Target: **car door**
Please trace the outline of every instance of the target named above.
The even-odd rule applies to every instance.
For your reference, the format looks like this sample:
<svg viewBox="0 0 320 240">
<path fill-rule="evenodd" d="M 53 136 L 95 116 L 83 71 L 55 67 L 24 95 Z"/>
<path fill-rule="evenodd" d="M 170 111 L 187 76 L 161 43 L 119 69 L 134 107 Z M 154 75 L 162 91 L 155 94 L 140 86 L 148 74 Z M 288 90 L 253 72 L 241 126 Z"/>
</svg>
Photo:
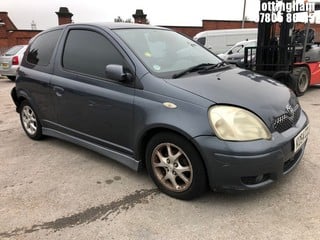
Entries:
<svg viewBox="0 0 320 240">
<path fill-rule="evenodd" d="M 63 48 L 58 57 L 61 61 L 56 67 L 52 82 L 52 90 L 55 96 L 55 103 L 58 121 L 55 127 L 60 131 L 71 136 L 123 152 L 127 154 L 132 152 L 132 134 L 133 112 L 133 104 L 134 92 L 133 83 L 118 82 L 105 77 L 105 67 L 109 64 L 118 64 L 123 66 L 129 68 L 127 59 L 120 52 L 104 33 L 95 29 L 79 28 L 73 28 L 71 26 L 67 32 Z"/>
<path fill-rule="evenodd" d="M 50 89 L 50 82 L 52 77 L 54 62 L 54 57 L 57 44 L 62 33 L 62 29 L 54 29 L 49 31 L 43 32 L 36 37 L 30 44 L 27 50 L 25 58 L 23 58 L 21 65 L 17 72 L 18 74 L 16 89 L 19 94 L 27 99 L 33 107 L 41 121 L 42 126 L 46 128 L 49 123 L 57 120 L 57 115 L 53 103 L 53 95 Z"/>
</svg>

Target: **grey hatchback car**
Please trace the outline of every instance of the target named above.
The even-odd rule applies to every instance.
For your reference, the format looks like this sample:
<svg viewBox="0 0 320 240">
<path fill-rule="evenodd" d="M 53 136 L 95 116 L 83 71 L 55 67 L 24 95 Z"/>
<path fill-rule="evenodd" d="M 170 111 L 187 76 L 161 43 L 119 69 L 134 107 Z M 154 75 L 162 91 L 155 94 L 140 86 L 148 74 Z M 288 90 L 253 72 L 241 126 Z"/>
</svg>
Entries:
<svg viewBox="0 0 320 240">
<path fill-rule="evenodd" d="M 178 199 L 189 199 L 199 196 L 209 187 L 214 190 L 223 189 L 245 190 L 258 188 L 268 185 L 295 168 L 303 156 L 309 131 L 308 119 L 294 93 L 282 84 L 272 79 L 226 64 L 213 54 L 192 40 L 168 29 L 146 25 L 124 24 L 111 23 L 107 24 L 75 24 L 60 26 L 40 33 L 30 43 L 17 75 L 16 84 L 11 93 L 19 114 L 24 131 L 32 139 L 37 140 L 46 135 L 69 141 L 100 153 L 138 171 L 145 166 L 154 182 L 165 193 Z"/>
<path fill-rule="evenodd" d="M 27 47 L 27 45 L 17 45 L 10 48 L 10 49 L 5 52 L 3 56 L 0 56 L 0 75 L 5 76 L 7 76 L 11 81 L 15 81 L 17 70 L 20 65 L 22 59 L 25 51 Z"/>
</svg>

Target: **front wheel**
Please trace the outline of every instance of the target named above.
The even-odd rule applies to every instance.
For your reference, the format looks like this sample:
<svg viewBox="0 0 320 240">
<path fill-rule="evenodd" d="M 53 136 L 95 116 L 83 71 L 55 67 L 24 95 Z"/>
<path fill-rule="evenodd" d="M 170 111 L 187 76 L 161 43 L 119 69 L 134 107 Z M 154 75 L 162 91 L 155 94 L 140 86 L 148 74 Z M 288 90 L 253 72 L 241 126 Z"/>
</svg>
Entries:
<svg viewBox="0 0 320 240">
<path fill-rule="evenodd" d="M 207 189 L 207 181 L 206 172 L 201 158 L 199 154 L 192 144 L 184 138 L 176 134 L 169 132 L 165 133 L 161 133 L 156 135 L 152 138 L 147 146 L 146 157 L 146 166 L 151 177 L 160 190 L 172 197 L 180 199 L 189 200 L 202 194 Z"/>
<path fill-rule="evenodd" d="M 297 96 L 302 96 L 307 90 L 309 86 L 310 80 L 310 75 L 309 71 L 307 67 L 296 67 L 293 69 L 293 73 L 295 89 L 294 89 Z"/>
<path fill-rule="evenodd" d="M 32 138 L 30 139 L 38 140 L 42 138 L 42 127 L 40 122 L 34 110 L 27 100 L 26 102 L 26 100 L 21 103 L 20 108 L 19 110 L 21 123 L 24 130 L 28 137 Z"/>
</svg>

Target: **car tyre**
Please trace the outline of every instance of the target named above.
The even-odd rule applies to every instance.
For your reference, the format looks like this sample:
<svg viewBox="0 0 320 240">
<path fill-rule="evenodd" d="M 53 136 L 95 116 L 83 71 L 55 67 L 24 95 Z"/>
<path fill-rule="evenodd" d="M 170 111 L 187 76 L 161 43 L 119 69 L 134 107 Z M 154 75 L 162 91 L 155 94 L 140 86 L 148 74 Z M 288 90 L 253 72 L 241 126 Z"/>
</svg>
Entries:
<svg viewBox="0 0 320 240">
<path fill-rule="evenodd" d="M 160 190 L 170 196 L 178 199 L 189 200 L 199 196 L 207 190 L 207 178 L 205 169 L 200 155 L 193 145 L 187 140 L 179 135 L 169 132 L 159 133 L 152 138 L 147 145 L 146 154 L 146 166 L 149 174 Z"/>
<path fill-rule="evenodd" d="M 7 76 L 8 79 L 14 82 L 15 82 L 16 76 Z"/>
<path fill-rule="evenodd" d="M 42 138 L 43 137 L 42 132 L 42 127 L 36 113 L 33 108 L 29 103 L 29 102 L 25 100 L 21 104 L 19 110 L 20 116 L 20 120 L 23 128 L 28 137 L 34 140 L 38 140 Z"/>
<path fill-rule="evenodd" d="M 309 71 L 307 67 L 297 67 L 293 69 L 293 75 L 295 82 L 295 92 L 297 96 L 302 96 L 307 90 L 309 86 L 310 80 L 310 75 Z"/>
</svg>

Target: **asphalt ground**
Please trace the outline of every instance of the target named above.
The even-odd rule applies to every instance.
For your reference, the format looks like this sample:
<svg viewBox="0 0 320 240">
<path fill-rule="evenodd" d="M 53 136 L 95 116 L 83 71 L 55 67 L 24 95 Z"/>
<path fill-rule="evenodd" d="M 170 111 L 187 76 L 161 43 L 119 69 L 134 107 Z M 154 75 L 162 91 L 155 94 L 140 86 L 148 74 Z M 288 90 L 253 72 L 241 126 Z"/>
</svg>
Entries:
<svg viewBox="0 0 320 240">
<path fill-rule="evenodd" d="M 19 117 L 10 96 L 10 91 L 14 84 L 6 78 L 0 78 L 0 239 L 21 239 L 25 240 L 46 239 L 169 239 L 294 239 L 320 239 L 320 91 L 320 87 L 313 87 L 303 96 L 299 98 L 302 106 L 309 116 L 311 129 L 304 157 L 296 169 L 287 176 L 268 187 L 257 191 L 229 193 L 219 193 L 209 192 L 200 198 L 190 201 L 182 201 L 171 198 L 159 192 L 145 171 L 141 173 L 137 173 L 96 153 L 66 142 L 52 138 L 46 138 L 41 141 L 32 141 L 25 134 L 20 126 Z"/>
</svg>

